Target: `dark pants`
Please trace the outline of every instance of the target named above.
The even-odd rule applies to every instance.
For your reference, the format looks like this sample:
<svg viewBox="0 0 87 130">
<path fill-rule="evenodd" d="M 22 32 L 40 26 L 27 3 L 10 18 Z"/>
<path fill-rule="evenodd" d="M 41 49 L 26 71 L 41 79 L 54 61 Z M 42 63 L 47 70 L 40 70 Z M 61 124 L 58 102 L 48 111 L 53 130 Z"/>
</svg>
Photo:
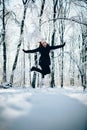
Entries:
<svg viewBox="0 0 87 130">
<path fill-rule="evenodd" d="M 50 69 L 49 65 L 43 65 L 45 66 L 41 65 L 43 75 L 44 74 L 45 75 L 50 73 Z"/>
<path fill-rule="evenodd" d="M 36 67 L 32 67 L 31 71 L 36 71 L 41 73 L 42 74 L 42 78 L 44 78 L 44 74 L 45 75 L 50 73 L 50 69 L 49 65 L 40 65 L 41 69 L 40 69 Z"/>
</svg>

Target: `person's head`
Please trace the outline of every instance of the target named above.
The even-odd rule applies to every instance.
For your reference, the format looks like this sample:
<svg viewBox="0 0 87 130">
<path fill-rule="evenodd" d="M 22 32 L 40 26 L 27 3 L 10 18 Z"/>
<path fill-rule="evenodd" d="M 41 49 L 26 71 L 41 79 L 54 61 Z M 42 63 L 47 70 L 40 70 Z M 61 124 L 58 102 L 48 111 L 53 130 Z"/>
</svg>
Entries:
<svg viewBox="0 0 87 130">
<path fill-rule="evenodd" d="M 47 42 L 45 40 L 41 42 L 41 44 L 44 48 L 45 47 L 47 46 Z"/>
</svg>

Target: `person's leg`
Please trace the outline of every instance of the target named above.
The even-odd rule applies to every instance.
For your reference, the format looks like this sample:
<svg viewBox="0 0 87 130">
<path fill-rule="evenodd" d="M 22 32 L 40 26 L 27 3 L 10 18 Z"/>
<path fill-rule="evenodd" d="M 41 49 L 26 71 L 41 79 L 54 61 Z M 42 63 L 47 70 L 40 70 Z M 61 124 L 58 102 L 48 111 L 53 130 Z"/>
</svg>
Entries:
<svg viewBox="0 0 87 130">
<path fill-rule="evenodd" d="M 42 70 L 38 68 L 33 66 L 31 69 L 31 71 L 36 71 L 41 73 L 42 74 L 42 78 L 44 78 L 44 75 Z"/>
<path fill-rule="evenodd" d="M 45 66 L 41 66 L 43 74 L 46 75 L 46 74 L 50 74 L 50 69 L 49 65 L 43 65 Z"/>
<path fill-rule="evenodd" d="M 50 66 L 46 66 L 46 74 L 50 74 L 51 73 L 50 68 Z"/>
<path fill-rule="evenodd" d="M 38 68 L 33 66 L 31 69 L 31 71 L 36 71 L 42 73 L 42 70 Z"/>
</svg>

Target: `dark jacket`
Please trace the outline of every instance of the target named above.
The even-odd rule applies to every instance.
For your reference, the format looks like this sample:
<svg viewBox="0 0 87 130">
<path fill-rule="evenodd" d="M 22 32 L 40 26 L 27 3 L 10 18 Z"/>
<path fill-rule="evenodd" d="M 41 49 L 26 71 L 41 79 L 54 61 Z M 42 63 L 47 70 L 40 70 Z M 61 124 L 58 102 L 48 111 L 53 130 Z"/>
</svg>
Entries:
<svg viewBox="0 0 87 130">
<path fill-rule="evenodd" d="M 51 46 L 47 44 L 47 45 L 48 46 L 44 47 L 40 44 L 41 45 L 37 48 L 32 50 L 22 50 L 26 53 L 32 53 L 39 52 L 41 55 L 39 61 L 39 65 L 42 66 L 42 65 L 45 66 L 50 65 L 50 63 L 51 63 L 49 54 L 50 50 L 52 50 L 60 48 L 64 46 L 66 44 L 64 43 L 65 44 L 55 46 Z"/>
</svg>

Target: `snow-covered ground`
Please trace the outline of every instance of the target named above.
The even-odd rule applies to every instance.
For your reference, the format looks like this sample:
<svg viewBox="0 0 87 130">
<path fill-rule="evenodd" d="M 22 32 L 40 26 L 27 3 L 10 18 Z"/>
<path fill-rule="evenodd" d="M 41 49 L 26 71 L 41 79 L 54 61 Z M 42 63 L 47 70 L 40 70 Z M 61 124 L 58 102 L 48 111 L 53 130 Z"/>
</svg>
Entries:
<svg viewBox="0 0 87 130">
<path fill-rule="evenodd" d="M 70 88 L 64 88 L 62 89 L 58 87 L 59 88 L 38 88 L 34 89 L 30 88 L 14 88 L 4 89 L 0 89 L 0 130 L 87 130 L 87 91 L 83 92 L 82 89 Z"/>
</svg>

